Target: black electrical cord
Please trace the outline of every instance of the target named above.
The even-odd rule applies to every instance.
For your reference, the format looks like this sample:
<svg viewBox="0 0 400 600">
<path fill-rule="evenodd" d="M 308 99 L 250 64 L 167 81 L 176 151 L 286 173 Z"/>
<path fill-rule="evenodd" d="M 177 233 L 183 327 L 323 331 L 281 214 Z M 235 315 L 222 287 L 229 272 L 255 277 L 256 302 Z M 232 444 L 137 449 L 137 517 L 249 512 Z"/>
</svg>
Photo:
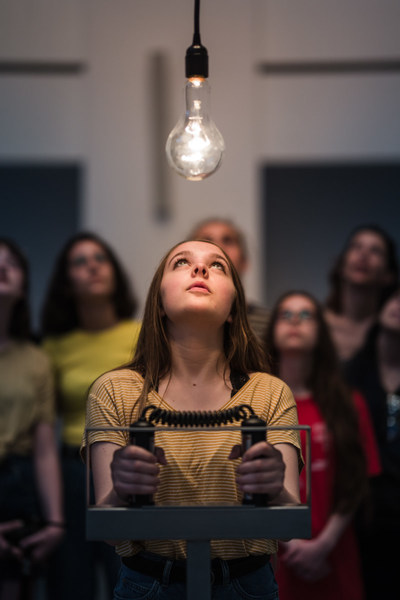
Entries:
<svg viewBox="0 0 400 600">
<path fill-rule="evenodd" d="M 194 26 L 193 45 L 200 45 L 201 43 L 200 32 L 200 0 L 195 0 L 194 9 Z"/>
<path fill-rule="evenodd" d="M 187 78 L 197 77 L 208 78 L 208 56 L 207 49 L 201 44 L 200 31 L 200 0 L 195 0 L 194 5 L 194 32 L 192 45 L 186 50 L 185 65 L 185 73 Z"/>
</svg>

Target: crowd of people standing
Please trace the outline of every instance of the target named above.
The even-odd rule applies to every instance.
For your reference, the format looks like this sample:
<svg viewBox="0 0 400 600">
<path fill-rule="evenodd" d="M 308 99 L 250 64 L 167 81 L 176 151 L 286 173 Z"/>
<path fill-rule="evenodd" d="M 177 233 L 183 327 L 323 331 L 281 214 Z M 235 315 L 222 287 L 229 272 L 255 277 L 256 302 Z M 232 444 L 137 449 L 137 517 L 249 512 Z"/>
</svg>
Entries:
<svg viewBox="0 0 400 600">
<path fill-rule="evenodd" d="M 106 543 L 85 540 L 85 467 L 83 456 L 85 424 L 127 425 L 149 398 L 167 410 L 217 411 L 242 401 L 252 404 L 268 424 L 275 424 L 267 408 L 273 402 L 278 422 L 311 426 L 312 538 L 258 543 L 214 544 L 212 557 L 226 574 L 242 557 L 265 556 L 263 566 L 248 564 L 243 579 L 224 578 L 213 589 L 213 597 L 222 599 L 230 585 L 229 598 L 235 598 L 240 586 L 260 600 L 267 592 L 284 600 L 320 597 L 360 600 L 392 596 L 396 578 L 395 556 L 387 551 L 400 529 L 400 293 L 396 244 L 378 225 L 361 225 L 351 232 L 330 273 L 328 298 L 320 302 L 308 290 L 288 290 L 268 308 L 246 300 L 242 280 L 250 261 L 244 234 L 232 221 L 220 217 L 195 224 L 185 241 L 168 251 L 154 277 L 141 323 L 137 318 L 137 304 L 131 282 L 114 250 L 100 236 L 84 231 L 67 240 L 57 256 L 42 307 L 40 330 L 33 337 L 29 316 L 29 263 L 13 240 L 0 238 L 0 600 L 28 599 L 37 576 L 46 582 L 48 598 L 96 600 L 100 575 L 106 597 L 125 598 L 140 598 L 153 589 L 154 598 L 182 597 L 182 581 L 171 581 L 157 580 L 161 557 L 183 562 L 186 553 L 179 543 L 119 544 L 116 549 Z M 215 501 L 238 503 L 243 493 L 268 493 L 275 503 L 304 501 L 305 477 L 302 461 L 303 436 L 277 439 L 241 456 L 234 439 L 221 436 L 220 445 L 205 450 L 214 480 L 196 464 L 196 473 Z M 181 501 L 205 501 L 192 490 L 192 458 L 163 438 L 156 455 L 136 454 L 124 437 L 93 439 L 93 493 L 98 503 L 124 504 L 132 494 L 153 493 L 163 502 L 172 503 L 171 480 L 181 489 Z M 228 466 L 218 455 L 230 445 Z M 142 595 L 127 592 L 127 583 L 142 590 Z M 177 291 L 190 280 L 190 296 Z"/>
</svg>

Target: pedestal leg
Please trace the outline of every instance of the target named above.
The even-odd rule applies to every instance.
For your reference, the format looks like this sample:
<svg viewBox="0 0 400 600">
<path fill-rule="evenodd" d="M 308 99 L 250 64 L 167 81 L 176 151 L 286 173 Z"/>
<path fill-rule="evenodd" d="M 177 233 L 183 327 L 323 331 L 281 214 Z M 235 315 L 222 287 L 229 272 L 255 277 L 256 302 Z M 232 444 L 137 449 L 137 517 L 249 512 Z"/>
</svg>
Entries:
<svg viewBox="0 0 400 600">
<path fill-rule="evenodd" d="M 211 557 L 209 540 L 187 540 L 187 600 L 211 600 L 211 582 L 210 563 Z"/>
</svg>

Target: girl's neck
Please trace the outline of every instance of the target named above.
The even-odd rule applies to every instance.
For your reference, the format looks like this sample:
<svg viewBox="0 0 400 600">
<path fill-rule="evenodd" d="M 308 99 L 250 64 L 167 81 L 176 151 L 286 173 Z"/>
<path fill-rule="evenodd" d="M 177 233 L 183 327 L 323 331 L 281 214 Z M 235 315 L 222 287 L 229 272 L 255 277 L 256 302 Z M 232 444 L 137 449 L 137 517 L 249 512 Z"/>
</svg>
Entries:
<svg viewBox="0 0 400 600">
<path fill-rule="evenodd" d="M 373 287 L 362 287 L 353 285 L 349 283 L 345 283 L 343 286 L 342 297 L 342 314 L 349 319 L 357 322 L 369 320 L 373 320 L 379 310 L 380 289 Z"/>
<path fill-rule="evenodd" d="M 80 328 L 87 331 L 99 331 L 110 328 L 118 323 L 118 318 L 114 307 L 110 300 L 107 300 L 95 302 L 92 301 L 88 302 L 81 301 L 83 302 L 78 303 L 77 308 L 78 316 L 80 324 Z"/>
<path fill-rule="evenodd" d="M 312 365 L 312 355 L 303 352 L 299 353 L 289 352 L 287 353 L 281 353 L 280 357 L 279 376 L 290 388 L 294 396 L 298 397 L 307 396 L 311 394 L 311 390 L 307 384 L 308 379 L 311 373 Z"/>
<path fill-rule="evenodd" d="M 171 371 L 159 383 L 159 394 L 177 410 L 217 410 L 229 400 L 231 391 L 230 374 L 223 351 L 223 339 L 219 332 L 212 328 L 207 330 L 194 327 L 190 328 L 186 325 L 182 330 L 169 326 L 169 335 L 171 351 Z"/>
<path fill-rule="evenodd" d="M 11 339 L 8 332 L 9 331 L 10 323 L 11 316 L 15 300 L 7 297 L 0 297 L 0 349 L 4 349 L 9 346 L 12 340 Z"/>
<path fill-rule="evenodd" d="M 400 388 L 400 334 L 386 329 L 382 328 L 378 336 L 377 344 L 378 356 L 378 364 L 381 382 L 384 389 L 389 393 L 394 393 Z"/>
<path fill-rule="evenodd" d="M 392 331 L 387 329 L 381 328 L 378 338 L 378 350 L 379 362 L 389 367 L 400 367 L 400 333 Z"/>
<path fill-rule="evenodd" d="M 191 333 L 186 331 L 182 336 L 175 334 L 170 336 L 170 340 L 172 360 L 172 374 L 182 379 L 192 380 L 194 377 L 198 380 L 208 381 L 212 378 L 218 377 L 224 372 L 225 362 L 223 351 L 222 338 L 213 332 L 209 335 L 205 332 L 192 331 Z"/>
</svg>

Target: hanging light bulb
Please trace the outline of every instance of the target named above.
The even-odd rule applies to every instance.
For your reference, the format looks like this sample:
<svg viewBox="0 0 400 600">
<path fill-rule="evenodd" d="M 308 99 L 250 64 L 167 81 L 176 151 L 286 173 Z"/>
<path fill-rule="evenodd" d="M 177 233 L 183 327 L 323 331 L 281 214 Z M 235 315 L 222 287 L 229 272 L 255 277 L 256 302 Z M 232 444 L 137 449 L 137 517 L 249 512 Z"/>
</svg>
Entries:
<svg viewBox="0 0 400 600">
<path fill-rule="evenodd" d="M 169 135 L 166 146 L 166 151 L 169 164 L 181 175 L 190 181 L 199 181 L 215 172 L 221 163 L 224 150 L 224 141 L 209 113 L 209 85 L 207 79 L 200 77 L 192 77 L 186 82 L 185 91 L 186 108 L 185 112 Z"/>
<path fill-rule="evenodd" d="M 199 29 L 199 6 L 200 0 L 195 0 L 195 29 L 192 45 L 187 49 L 185 62 L 187 81 L 185 87 L 185 112 L 169 135 L 166 144 L 166 153 L 169 164 L 181 175 L 190 181 L 199 181 L 207 177 L 216 171 L 221 163 L 225 147 L 222 136 L 212 119 L 209 112 L 210 106 L 209 98 L 210 90 L 208 79 L 208 54 L 206 48 L 201 45 Z"/>
</svg>

